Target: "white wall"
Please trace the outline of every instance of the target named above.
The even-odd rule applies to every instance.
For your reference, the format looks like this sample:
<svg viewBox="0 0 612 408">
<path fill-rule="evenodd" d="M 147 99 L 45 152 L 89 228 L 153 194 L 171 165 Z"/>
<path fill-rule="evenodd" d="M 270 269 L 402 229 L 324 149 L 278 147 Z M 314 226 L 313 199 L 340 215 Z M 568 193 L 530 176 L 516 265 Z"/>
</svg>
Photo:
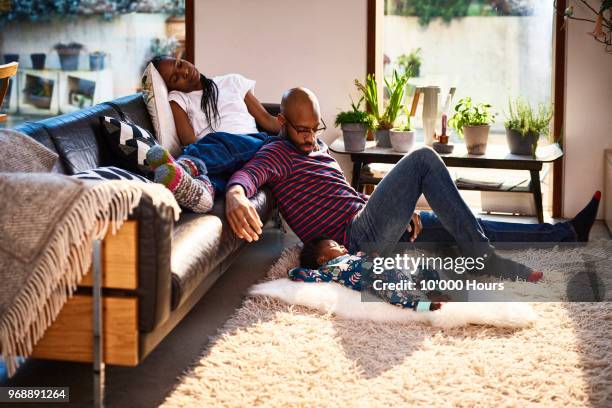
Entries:
<svg viewBox="0 0 612 408">
<path fill-rule="evenodd" d="M 350 107 L 349 93 L 355 95 L 354 78 L 364 79 L 366 72 L 367 26 L 367 0 L 286 0 L 282 1 L 272 0 L 243 1 L 237 0 L 195 1 L 195 63 L 203 73 L 210 76 L 233 72 L 242 74 L 257 81 L 255 93 L 260 101 L 279 103 L 284 90 L 297 86 L 304 86 L 312 90 L 319 98 L 323 118 L 330 129 L 322 137 L 327 143 L 341 134 L 334 126 L 335 114 Z M 343 168 L 348 169 L 343 159 Z"/>
<path fill-rule="evenodd" d="M 565 133 L 565 144 L 563 206 L 564 217 L 572 217 L 582 208 L 595 190 L 603 188 L 603 150 L 612 147 L 612 54 L 605 52 L 602 44 L 598 43 L 586 33 L 593 30 L 593 23 L 569 20 L 567 27 L 566 110 L 564 127 Z M 574 2 L 575 16 L 592 18 L 587 9 L 578 2 Z M 599 0 L 590 0 L 591 6 L 598 7 Z M 598 218 L 602 218 L 603 214 L 601 206 Z"/>
</svg>

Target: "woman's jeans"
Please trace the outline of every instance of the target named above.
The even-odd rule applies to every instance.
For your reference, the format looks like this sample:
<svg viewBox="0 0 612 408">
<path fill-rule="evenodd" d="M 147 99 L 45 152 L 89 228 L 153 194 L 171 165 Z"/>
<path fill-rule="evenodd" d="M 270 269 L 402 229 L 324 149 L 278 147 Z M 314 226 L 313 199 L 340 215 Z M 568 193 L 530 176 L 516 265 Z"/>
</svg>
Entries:
<svg viewBox="0 0 612 408">
<path fill-rule="evenodd" d="M 569 223 L 554 224 L 518 224 L 501 222 L 478 220 L 461 197 L 445 165 L 437 153 L 428 148 L 420 148 L 403 157 L 392 170 L 382 179 L 365 206 L 348 227 L 349 251 L 365 250 L 364 246 L 374 246 L 381 254 L 389 251 L 399 242 L 410 238 L 405 229 L 409 224 L 418 199 L 423 193 L 435 214 L 422 213 L 423 229 L 416 242 L 456 243 L 463 254 L 467 256 L 479 256 L 493 251 L 491 241 L 522 242 L 544 242 L 575 241 L 576 237 Z"/>
<path fill-rule="evenodd" d="M 262 146 L 274 140 L 278 140 L 278 136 L 270 136 L 264 132 L 252 134 L 234 134 L 223 132 L 215 132 L 205 136 L 198 141 L 185 147 L 183 151 L 183 156 L 193 161 L 202 175 L 208 175 L 214 187 L 216 192 L 223 192 L 231 175 L 242 167 L 249 161 Z"/>
</svg>

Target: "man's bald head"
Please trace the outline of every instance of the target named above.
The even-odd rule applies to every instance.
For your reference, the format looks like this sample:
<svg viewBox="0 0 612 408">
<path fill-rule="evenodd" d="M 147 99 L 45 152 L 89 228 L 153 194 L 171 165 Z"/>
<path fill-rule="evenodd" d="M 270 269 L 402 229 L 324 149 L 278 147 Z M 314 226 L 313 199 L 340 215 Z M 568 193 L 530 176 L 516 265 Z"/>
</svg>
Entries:
<svg viewBox="0 0 612 408">
<path fill-rule="evenodd" d="M 281 113 L 291 120 L 296 120 L 307 115 L 315 115 L 320 118 L 320 110 L 318 100 L 315 94 L 307 88 L 299 87 L 298 87 L 287 90 L 283 95 L 281 105 Z"/>
<path fill-rule="evenodd" d="M 281 113 L 278 118 L 282 127 L 281 131 L 281 135 L 287 139 L 303 153 L 307 154 L 317 148 L 316 131 L 319 127 L 321 121 L 319 104 L 317 98 L 313 92 L 306 88 L 299 87 L 290 89 L 283 94 L 281 105 Z"/>
</svg>

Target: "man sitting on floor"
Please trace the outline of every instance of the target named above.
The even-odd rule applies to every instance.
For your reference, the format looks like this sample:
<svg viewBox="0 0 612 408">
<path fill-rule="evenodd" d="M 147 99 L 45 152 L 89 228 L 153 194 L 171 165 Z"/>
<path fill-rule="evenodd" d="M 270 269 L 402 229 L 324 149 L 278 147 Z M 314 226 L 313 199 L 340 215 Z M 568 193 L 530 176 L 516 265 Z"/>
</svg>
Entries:
<svg viewBox="0 0 612 408">
<path fill-rule="evenodd" d="M 347 247 L 353 255 L 367 244 L 374 243 L 382 254 L 401 241 L 427 242 L 426 233 L 429 228 L 443 230 L 446 236 L 451 237 L 465 256 L 486 257 L 485 268 L 480 273 L 498 276 L 511 276 L 535 282 L 541 278 L 543 273 L 497 255 L 481 225 L 486 224 L 497 233 L 493 237 L 500 242 L 505 238 L 503 231 L 511 236 L 513 241 L 569 241 L 586 240 L 597 211 L 598 194 L 577 217 L 567 223 L 530 225 L 505 223 L 501 229 L 496 222 L 477 220 L 461 197 L 443 161 L 431 148 L 416 149 L 402 158 L 377 187 L 369 198 L 353 189 L 346 180 L 336 160 L 329 155 L 327 146 L 316 137 L 321 133 L 319 104 L 315 95 L 306 88 L 293 88 L 283 95 L 279 120 L 282 140 L 267 144 L 240 170 L 231 177 L 226 195 L 226 214 L 232 230 L 241 238 L 249 242 L 257 240 L 263 226 L 253 206 L 247 198 L 253 196 L 259 187 L 268 185 L 276 198 L 282 215 L 288 224 L 303 242 L 326 236 Z M 428 225 L 422 227 L 420 216 L 414 212 L 416 203 L 422 193 L 436 214 L 428 217 Z M 405 231 L 411 220 L 415 226 L 410 235 Z"/>
</svg>

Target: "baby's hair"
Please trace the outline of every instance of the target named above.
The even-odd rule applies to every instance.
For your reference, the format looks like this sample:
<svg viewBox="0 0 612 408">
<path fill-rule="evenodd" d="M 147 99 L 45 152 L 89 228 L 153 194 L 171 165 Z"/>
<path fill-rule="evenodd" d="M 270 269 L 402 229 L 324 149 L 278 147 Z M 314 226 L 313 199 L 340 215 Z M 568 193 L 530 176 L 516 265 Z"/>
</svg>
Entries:
<svg viewBox="0 0 612 408">
<path fill-rule="evenodd" d="M 318 269 L 319 265 L 317 261 L 318 255 L 319 244 L 323 241 L 331 239 L 327 237 L 320 237 L 311 240 L 305 243 L 301 251 L 299 260 L 301 267 L 311 269 Z"/>
</svg>

